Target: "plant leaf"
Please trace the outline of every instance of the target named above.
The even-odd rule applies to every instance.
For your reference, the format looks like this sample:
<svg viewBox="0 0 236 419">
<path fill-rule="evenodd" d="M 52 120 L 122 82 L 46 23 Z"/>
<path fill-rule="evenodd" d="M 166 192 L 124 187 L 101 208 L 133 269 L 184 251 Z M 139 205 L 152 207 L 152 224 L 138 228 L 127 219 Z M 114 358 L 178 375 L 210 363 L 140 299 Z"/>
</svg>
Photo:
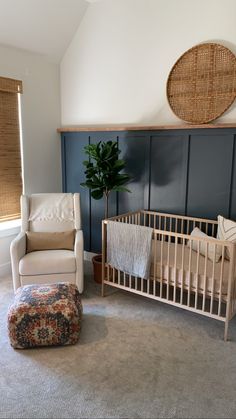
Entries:
<svg viewBox="0 0 236 419">
<path fill-rule="evenodd" d="M 125 167 L 125 161 L 119 158 L 120 151 L 118 147 L 118 142 L 109 140 L 110 141 L 100 141 L 95 144 L 90 144 L 84 147 L 84 150 L 90 159 L 83 162 L 85 169 L 85 182 L 81 183 L 81 186 L 89 188 L 91 191 L 91 196 L 95 199 L 101 199 L 104 195 L 104 193 L 109 194 L 112 190 L 121 192 L 130 191 L 122 185 L 124 185 L 130 181 L 130 177 L 127 173 L 122 173 Z"/>
<path fill-rule="evenodd" d="M 94 199 L 98 200 L 102 198 L 103 196 L 103 192 L 99 189 L 95 189 L 97 190 L 93 190 L 91 193 L 91 195 Z"/>
<path fill-rule="evenodd" d="M 113 190 L 119 192 L 127 192 L 131 193 L 131 192 L 128 188 L 121 186 L 116 186 L 118 187 L 114 187 Z"/>
</svg>

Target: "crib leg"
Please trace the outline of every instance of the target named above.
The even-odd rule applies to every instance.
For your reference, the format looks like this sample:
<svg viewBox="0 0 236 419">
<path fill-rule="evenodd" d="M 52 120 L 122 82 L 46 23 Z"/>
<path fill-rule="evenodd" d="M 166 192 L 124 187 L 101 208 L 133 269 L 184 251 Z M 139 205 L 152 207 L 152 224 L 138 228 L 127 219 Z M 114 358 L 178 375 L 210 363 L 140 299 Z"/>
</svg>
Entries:
<svg viewBox="0 0 236 419">
<path fill-rule="evenodd" d="M 229 321 L 227 318 L 225 322 L 224 337 L 224 338 L 225 343 L 228 339 L 228 329 Z"/>
</svg>

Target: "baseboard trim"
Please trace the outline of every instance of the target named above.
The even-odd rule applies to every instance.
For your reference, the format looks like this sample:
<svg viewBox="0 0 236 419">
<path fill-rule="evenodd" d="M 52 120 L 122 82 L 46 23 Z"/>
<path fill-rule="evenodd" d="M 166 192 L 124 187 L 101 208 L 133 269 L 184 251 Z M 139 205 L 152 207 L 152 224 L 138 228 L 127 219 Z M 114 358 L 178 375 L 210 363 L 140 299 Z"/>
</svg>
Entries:
<svg viewBox="0 0 236 419">
<path fill-rule="evenodd" d="M 89 261 L 91 262 L 93 257 L 98 254 L 95 253 L 89 252 L 88 251 L 84 251 L 84 260 Z"/>
<path fill-rule="evenodd" d="M 11 264 L 12 263 L 8 262 L 4 264 L 1 264 L 0 267 L 0 278 L 3 277 L 7 276 L 11 274 Z"/>
</svg>

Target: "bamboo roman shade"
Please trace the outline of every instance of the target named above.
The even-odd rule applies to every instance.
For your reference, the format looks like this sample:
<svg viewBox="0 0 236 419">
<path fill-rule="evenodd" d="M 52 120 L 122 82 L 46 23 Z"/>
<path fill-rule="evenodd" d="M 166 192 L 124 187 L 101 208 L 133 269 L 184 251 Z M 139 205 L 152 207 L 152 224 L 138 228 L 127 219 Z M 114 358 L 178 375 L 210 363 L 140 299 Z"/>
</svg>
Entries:
<svg viewBox="0 0 236 419">
<path fill-rule="evenodd" d="M 18 97 L 18 93 L 22 93 L 22 83 L 21 81 L 0 77 L 0 221 L 3 221 L 20 218 L 20 197 L 22 193 L 21 159 L 20 144 L 20 131 L 19 120 Z"/>
</svg>

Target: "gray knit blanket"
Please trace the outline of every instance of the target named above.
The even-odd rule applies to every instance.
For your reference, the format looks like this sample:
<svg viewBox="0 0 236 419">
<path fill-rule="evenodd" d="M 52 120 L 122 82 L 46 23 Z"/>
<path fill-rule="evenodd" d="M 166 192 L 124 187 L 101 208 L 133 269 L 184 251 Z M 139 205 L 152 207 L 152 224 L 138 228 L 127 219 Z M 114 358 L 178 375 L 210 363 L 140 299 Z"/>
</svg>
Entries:
<svg viewBox="0 0 236 419">
<path fill-rule="evenodd" d="M 151 259 L 152 233 L 153 229 L 149 227 L 141 226 L 119 222 L 113 221 L 107 221 L 107 262 L 113 267 L 131 275 L 143 278 L 148 279 L 149 275 Z"/>
</svg>

